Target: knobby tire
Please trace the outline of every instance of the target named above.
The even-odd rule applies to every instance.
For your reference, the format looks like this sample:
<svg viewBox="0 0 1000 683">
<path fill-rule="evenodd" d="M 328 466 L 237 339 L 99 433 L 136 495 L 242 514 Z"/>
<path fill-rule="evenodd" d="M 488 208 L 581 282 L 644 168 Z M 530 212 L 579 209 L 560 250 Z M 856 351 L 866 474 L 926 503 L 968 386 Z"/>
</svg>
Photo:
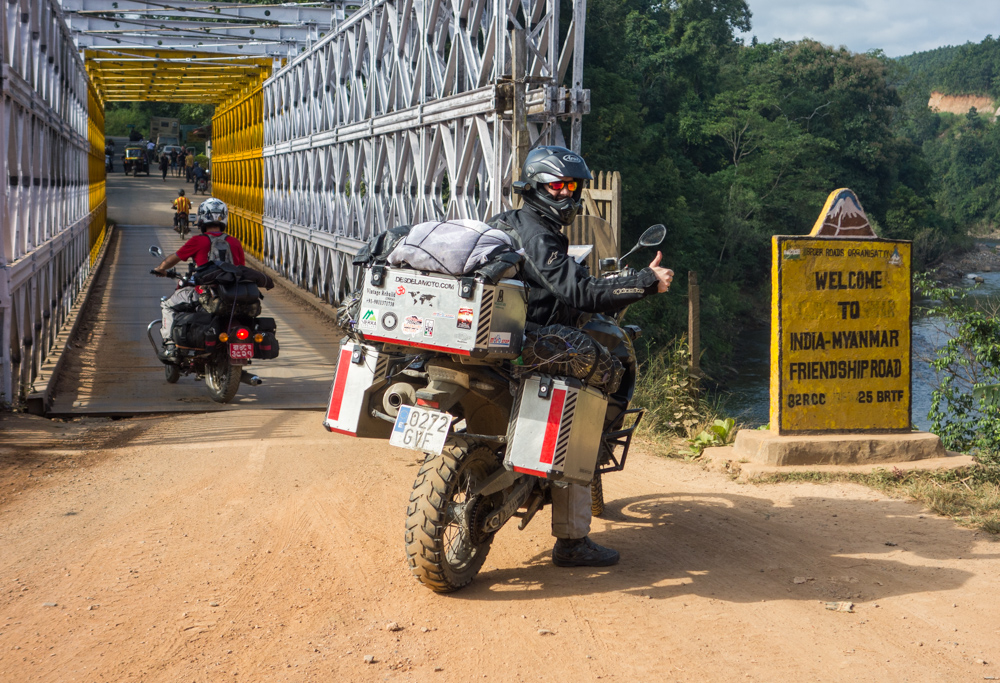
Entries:
<svg viewBox="0 0 1000 683">
<path fill-rule="evenodd" d="M 421 466 L 414 483 L 407 512 L 405 543 L 408 562 L 415 578 L 434 592 L 445 593 L 456 591 L 471 582 L 484 563 L 493 539 L 493 533 L 477 538 L 463 530 L 456 511 L 468 500 L 466 493 L 501 465 L 488 446 L 451 443 L 441 455 L 427 457 Z M 488 500 L 480 500 L 479 505 L 491 506 L 498 494 Z"/>
<path fill-rule="evenodd" d="M 603 488 L 603 480 L 600 472 L 595 472 L 594 478 L 591 483 L 591 510 L 593 516 L 601 516 L 605 510 L 605 504 Z"/>
</svg>

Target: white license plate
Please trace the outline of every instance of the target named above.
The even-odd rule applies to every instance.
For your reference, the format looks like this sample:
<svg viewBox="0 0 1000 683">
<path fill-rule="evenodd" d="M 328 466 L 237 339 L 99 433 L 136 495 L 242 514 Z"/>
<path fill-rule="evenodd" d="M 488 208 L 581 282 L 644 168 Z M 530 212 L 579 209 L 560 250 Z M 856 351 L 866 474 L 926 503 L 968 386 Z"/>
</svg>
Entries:
<svg viewBox="0 0 1000 683">
<path fill-rule="evenodd" d="M 231 359 L 253 359 L 253 343 L 230 343 L 229 348 L 229 354 Z"/>
<path fill-rule="evenodd" d="M 400 407 L 390 439 L 390 445 L 436 454 L 441 453 L 450 430 L 450 426 L 453 418 L 450 414 L 412 406 L 405 405 Z"/>
</svg>

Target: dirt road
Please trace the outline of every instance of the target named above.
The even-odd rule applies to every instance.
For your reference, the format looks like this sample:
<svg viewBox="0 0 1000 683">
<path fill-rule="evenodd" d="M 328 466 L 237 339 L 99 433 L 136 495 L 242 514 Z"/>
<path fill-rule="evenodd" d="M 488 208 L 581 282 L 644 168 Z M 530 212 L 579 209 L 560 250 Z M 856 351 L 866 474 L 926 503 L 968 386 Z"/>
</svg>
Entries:
<svg viewBox="0 0 1000 683">
<path fill-rule="evenodd" d="M 470 587 L 452 596 L 439 596 L 416 584 L 408 572 L 402 547 L 405 506 L 416 464 L 411 452 L 325 433 L 317 412 L 245 410 L 230 413 L 58 423 L 25 416 L 3 416 L 0 467 L 0 681 L 141 681 L 146 682 L 305 681 L 979 681 L 1000 676 L 999 547 L 990 538 L 853 485 L 744 485 L 690 464 L 633 454 L 626 472 L 606 478 L 610 511 L 595 524 L 593 538 L 621 550 L 623 562 L 609 570 L 561 569 L 550 565 L 547 510 L 522 533 L 511 525 L 500 531 L 483 573 Z M 825 609 L 833 601 L 854 602 L 854 614 Z"/>
</svg>

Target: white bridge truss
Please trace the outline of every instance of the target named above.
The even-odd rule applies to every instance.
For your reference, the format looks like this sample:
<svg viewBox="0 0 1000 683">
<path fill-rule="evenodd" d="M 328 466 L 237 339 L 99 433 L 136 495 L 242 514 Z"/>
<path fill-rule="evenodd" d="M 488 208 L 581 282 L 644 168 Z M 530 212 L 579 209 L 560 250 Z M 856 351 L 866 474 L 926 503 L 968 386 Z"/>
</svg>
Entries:
<svg viewBox="0 0 1000 683">
<path fill-rule="evenodd" d="M 267 265 L 333 304 L 353 288 L 355 279 L 350 259 L 366 239 L 392 226 L 443 217 L 484 218 L 511 207 L 513 82 L 511 60 L 514 31 L 524 29 L 527 44 L 526 77 L 529 144 L 562 144 L 580 150 L 580 116 L 589 110 L 589 92 L 581 88 L 586 0 L 575 0 L 567 28 L 560 32 L 560 0 L 376 0 L 361 6 L 318 44 L 273 75 L 263 86 L 264 132 L 264 252 Z M 566 145 L 560 121 L 569 119 L 570 145 Z"/>
<path fill-rule="evenodd" d="M 55 0 L 15 0 L 5 2 L 0 14 L 2 96 L 0 100 L 0 158 L 3 164 L 3 189 L 0 193 L 0 402 L 13 403 L 31 386 L 91 267 L 91 250 L 104 235 L 103 109 L 98 102 Z"/>
<path fill-rule="evenodd" d="M 241 4 L 236 2 L 201 2 L 193 0 L 172 0 L 165 2 L 150 0 L 60 0 L 79 48 L 186 50 L 290 58 L 303 52 L 331 31 L 346 15 L 345 2 L 315 3 L 306 6 L 290 4 L 284 5 Z"/>
</svg>

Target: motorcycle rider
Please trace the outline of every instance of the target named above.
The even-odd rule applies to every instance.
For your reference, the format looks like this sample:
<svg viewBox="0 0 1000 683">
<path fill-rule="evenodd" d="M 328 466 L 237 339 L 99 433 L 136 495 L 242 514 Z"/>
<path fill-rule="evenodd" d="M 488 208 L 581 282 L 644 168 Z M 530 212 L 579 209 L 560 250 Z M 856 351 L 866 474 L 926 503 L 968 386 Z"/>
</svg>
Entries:
<svg viewBox="0 0 1000 683">
<path fill-rule="evenodd" d="M 530 287 L 527 306 L 527 325 L 543 326 L 553 324 L 577 326 L 581 313 L 611 312 L 638 301 L 647 296 L 668 291 L 674 271 L 660 266 L 662 255 L 659 251 L 649 266 L 632 275 L 613 278 L 596 278 L 567 254 L 569 242 L 562 230 L 571 224 L 584 205 L 581 198 L 584 182 L 593 179 L 587 165 L 579 155 L 564 147 L 544 146 L 530 151 L 523 164 L 522 179 L 513 186 L 523 199 L 524 207 L 495 215 L 488 223 L 513 235 L 525 253 L 525 279 Z M 552 532 L 556 539 L 551 558 L 556 566 L 609 566 L 618 562 L 620 553 L 590 541 L 591 499 L 589 487 L 571 484 L 564 487 L 552 486 Z"/>
<path fill-rule="evenodd" d="M 178 192 L 178 196 L 173 202 L 173 207 L 175 211 L 175 214 L 173 222 L 175 231 L 179 229 L 180 219 L 183 215 L 186 218 L 190 212 L 192 207 L 191 202 L 185 196 L 185 190 L 181 188 Z"/>
<path fill-rule="evenodd" d="M 193 162 L 192 175 L 196 190 L 197 191 L 199 181 L 206 179 L 207 171 L 202 167 L 198 161 Z"/>
<path fill-rule="evenodd" d="M 240 240 L 225 233 L 228 222 L 228 206 L 217 198 L 209 198 L 201 203 L 198 210 L 197 224 L 202 233 L 189 238 L 176 253 L 166 257 L 154 270 L 159 276 L 166 276 L 166 271 L 182 261 L 193 259 L 196 266 L 203 266 L 209 263 L 213 250 L 217 259 L 239 266 L 245 265 L 245 256 Z M 161 361 L 169 361 L 175 357 L 176 349 L 172 339 L 172 333 L 174 318 L 174 307 L 179 304 L 197 302 L 198 296 L 195 287 L 181 287 L 161 303 L 162 314 L 161 335 L 165 342 L 165 349 L 159 353 Z"/>
</svg>

